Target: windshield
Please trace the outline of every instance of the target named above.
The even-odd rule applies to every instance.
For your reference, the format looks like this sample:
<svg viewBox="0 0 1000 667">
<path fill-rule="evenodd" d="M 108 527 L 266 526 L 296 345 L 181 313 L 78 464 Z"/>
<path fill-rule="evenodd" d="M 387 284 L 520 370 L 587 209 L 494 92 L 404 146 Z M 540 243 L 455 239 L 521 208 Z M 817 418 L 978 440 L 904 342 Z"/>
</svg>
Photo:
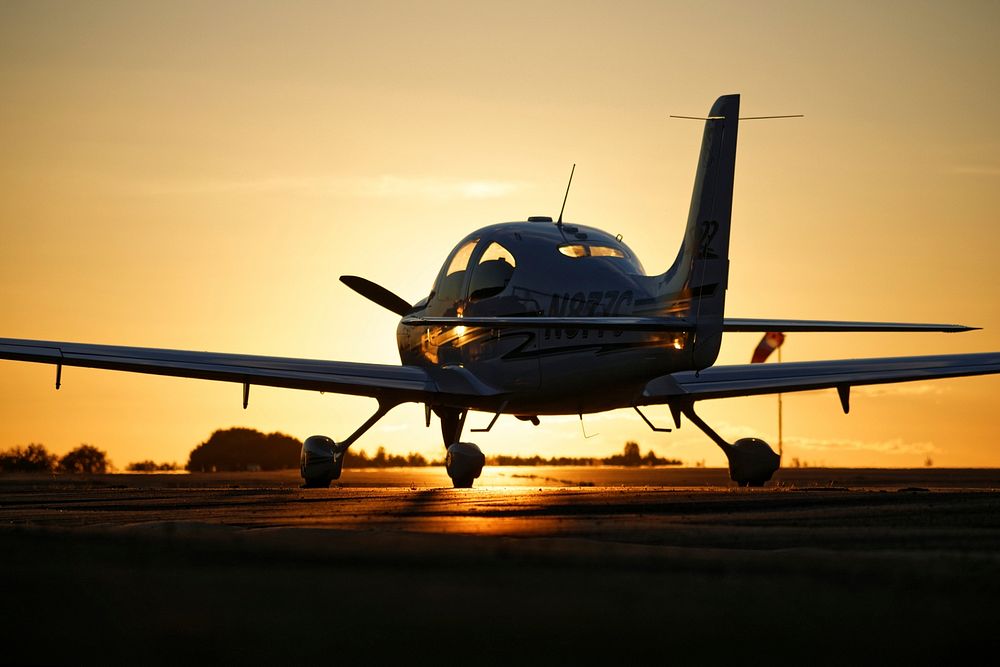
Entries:
<svg viewBox="0 0 1000 667">
<path fill-rule="evenodd" d="M 516 266 L 516 261 L 513 255 L 505 247 L 494 241 L 487 248 L 481 256 L 473 272 L 469 289 L 469 299 L 474 301 L 495 296 L 503 291 L 509 283 Z"/>
</svg>

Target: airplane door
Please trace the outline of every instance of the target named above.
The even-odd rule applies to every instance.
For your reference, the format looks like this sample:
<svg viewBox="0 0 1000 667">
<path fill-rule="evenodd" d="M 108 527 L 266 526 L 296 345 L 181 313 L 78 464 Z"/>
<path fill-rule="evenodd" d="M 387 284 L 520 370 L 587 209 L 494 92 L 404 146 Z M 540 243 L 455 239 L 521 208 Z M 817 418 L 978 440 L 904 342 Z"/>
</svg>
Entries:
<svg viewBox="0 0 1000 667">
<path fill-rule="evenodd" d="M 539 332 L 535 330 L 470 328 L 465 334 L 470 339 L 461 345 L 463 363 L 485 381 L 499 388 L 514 390 L 527 390 L 537 388 L 540 383 L 540 369 L 538 337 Z M 467 316 L 494 317 L 519 315 L 529 312 L 537 312 L 538 304 L 526 299 L 516 287 L 517 273 L 515 257 L 505 246 L 496 241 L 483 240 L 473 255 L 469 265 L 466 295 L 462 311 Z"/>
</svg>

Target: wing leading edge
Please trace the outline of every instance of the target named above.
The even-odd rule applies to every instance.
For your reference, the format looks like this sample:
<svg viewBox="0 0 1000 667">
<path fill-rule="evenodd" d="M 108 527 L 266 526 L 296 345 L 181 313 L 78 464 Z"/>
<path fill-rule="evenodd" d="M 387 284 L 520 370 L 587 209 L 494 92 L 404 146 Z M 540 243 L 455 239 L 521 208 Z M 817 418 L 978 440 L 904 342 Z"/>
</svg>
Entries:
<svg viewBox="0 0 1000 667">
<path fill-rule="evenodd" d="M 678 399 L 697 400 L 832 388 L 848 388 L 852 386 L 926 380 L 1000 373 L 1000 352 L 984 353 L 783 363 L 779 364 L 754 364 L 711 367 L 698 373 L 684 372 L 661 376 L 647 383 L 641 398 L 648 404 L 666 403 Z"/>
<path fill-rule="evenodd" d="M 954 333 L 972 331 L 979 328 L 957 324 L 883 322 L 845 321 L 770 319 L 739 318 L 724 318 L 723 332 L 767 332 L 771 331 L 790 332 L 937 332 Z"/>
<path fill-rule="evenodd" d="M 440 393 L 487 396 L 497 392 L 461 369 L 442 369 L 434 375 L 419 367 L 316 360 L 133 347 L 0 338 L 0 359 L 4 359 L 170 376 L 359 395 L 401 402 L 422 401 Z"/>
<path fill-rule="evenodd" d="M 695 330 L 695 325 L 692 320 L 673 317 L 596 316 L 590 317 L 555 317 L 526 314 L 522 316 L 472 317 L 404 316 L 401 323 L 408 326 L 461 326 L 497 329 L 523 328 L 603 329 L 608 330 L 657 332 L 678 332 Z M 958 324 L 841 321 L 772 319 L 724 318 L 723 332 L 765 332 L 772 331 L 793 332 L 940 332 L 951 333 L 971 331 L 977 328 Z"/>
</svg>

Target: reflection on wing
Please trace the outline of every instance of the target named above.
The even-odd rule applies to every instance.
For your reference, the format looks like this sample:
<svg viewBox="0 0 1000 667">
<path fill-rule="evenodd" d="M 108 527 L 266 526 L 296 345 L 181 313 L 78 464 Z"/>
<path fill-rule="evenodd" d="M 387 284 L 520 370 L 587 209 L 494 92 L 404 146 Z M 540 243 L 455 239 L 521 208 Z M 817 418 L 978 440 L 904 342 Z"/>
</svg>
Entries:
<svg viewBox="0 0 1000 667">
<path fill-rule="evenodd" d="M 978 328 L 956 324 L 882 322 L 803 320 L 740 318 L 728 318 L 724 319 L 723 330 L 727 332 L 767 332 L 772 331 L 787 332 L 942 332 L 951 333 L 971 331 Z"/>
<path fill-rule="evenodd" d="M 596 316 L 580 317 L 551 317 L 527 313 L 521 316 L 487 317 L 407 316 L 402 319 L 402 324 L 410 326 L 473 326 L 489 328 L 577 328 L 631 331 L 692 331 L 695 327 L 691 320 L 673 317 Z M 952 324 L 844 321 L 726 318 L 723 322 L 723 332 L 766 332 L 770 331 L 793 332 L 945 332 L 949 333 L 971 331 L 976 327 Z"/>
<path fill-rule="evenodd" d="M 372 364 L 145 348 L 0 338 L 0 359 L 4 359 L 172 376 L 341 393 L 404 401 L 421 401 L 438 392 L 484 395 L 491 393 L 490 388 L 463 374 L 461 369 L 441 369 L 433 375 L 419 367 Z"/>
<path fill-rule="evenodd" d="M 479 327 L 495 329 L 514 328 L 561 328 L 664 332 L 694 330 L 692 321 L 679 318 L 616 316 L 606 317 L 555 317 L 526 315 L 519 316 L 479 317 L 407 316 L 402 319 L 402 324 L 410 326 L 450 326 Z"/>
<path fill-rule="evenodd" d="M 1000 353 L 965 354 L 785 363 L 779 364 L 754 364 L 713 367 L 700 372 L 683 372 L 659 377 L 649 382 L 643 392 L 643 400 L 653 404 L 679 399 L 703 399 L 778 393 L 860 385 L 888 383 L 1000 373 Z"/>
</svg>

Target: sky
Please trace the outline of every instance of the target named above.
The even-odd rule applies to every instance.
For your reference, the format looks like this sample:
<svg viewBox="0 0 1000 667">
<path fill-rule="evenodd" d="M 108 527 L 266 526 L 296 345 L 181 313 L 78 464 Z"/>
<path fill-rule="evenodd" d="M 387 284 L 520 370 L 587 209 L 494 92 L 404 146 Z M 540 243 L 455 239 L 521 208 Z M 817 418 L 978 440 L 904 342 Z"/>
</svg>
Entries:
<svg viewBox="0 0 1000 667">
<path fill-rule="evenodd" d="M 727 312 L 730 316 L 952 322 L 984 327 L 966 334 L 791 334 L 783 346 L 783 361 L 1000 350 L 1000 86 L 999 5 L 993 2 L 321 2 L 0 2 L 0 336 L 397 364 L 395 317 L 337 282 L 341 274 L 363 275 L 414 302 L 425 295 L 449 250 L 467 233 L 490 223 L 558 213 L 570 165 L 578 164 L 565 219 L 621 234 L 650 272 L 662 272 L 674 257 L 687 215 L 702 126 L 669 115 L 704 115 L 719 94 L 741 93 L 743 115 L 805 114 L 805 118 L 742 123 L 737 160 Z M 244 412 L 240 385 L 69 368 L 57 393 L 51 366 L 0 361 L 0 449 L 39 441 L 60 455 L 84 442 L 101 447 L 118 467 L 144 459 L 180 462 L 215 429 L 234 426 L 343 439 L 375 409 L 370 399 L 255 387 Z M 784 396 L 784 455 L 815 466 L 1000 466 L 994 414 L 1000 407 L 1000 376 L 854 389 L 850 416 L 842 415 L 834 390 Z M 475 441 L 489 454 L 608 455 L 629 439 L 688 464 L 725 465 L 723 453 L 691 424 L 673 433 L 652 433 L 630 409 L 585 417 L 586 440 L 577 417 L 543 418 L 539 428 L 507 417 Z M 775 397 L 700 402 L 700 414 L 724 436 L 778 440 Z M 422 405 L 403 405 L 354 446 L 441 457 L 438 424 L 424 428 Z M 726 336 L 718 363 L 746 363 L 758 338 L 753 333 Z M 466 426 L 483 427 L 491 416 L 473 413 Z M 668 422 L 666 408 L 652 408 L 653 421 Z"/>
</svg>

